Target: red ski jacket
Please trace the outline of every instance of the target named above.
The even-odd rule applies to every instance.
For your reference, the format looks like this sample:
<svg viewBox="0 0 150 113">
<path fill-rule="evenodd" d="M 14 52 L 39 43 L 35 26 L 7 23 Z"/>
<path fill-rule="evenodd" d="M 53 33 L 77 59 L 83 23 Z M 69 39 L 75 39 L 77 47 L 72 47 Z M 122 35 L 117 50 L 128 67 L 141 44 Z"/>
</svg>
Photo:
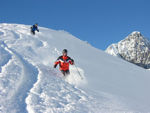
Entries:
<svg viewBox="0 0 150 113">
<path fill-rule="evenodd" d="M 73 59 L 72 59 L 68 56 L 61 56 L 59 57 L 58 57 L 57 61 L 55 63 L 56 67 L 59 63 L 60 69 L 61 70 L 65 70 L 63 71 L 69 70 L 69 64 L 73 65 L 74 63 Z"/>
</svg>

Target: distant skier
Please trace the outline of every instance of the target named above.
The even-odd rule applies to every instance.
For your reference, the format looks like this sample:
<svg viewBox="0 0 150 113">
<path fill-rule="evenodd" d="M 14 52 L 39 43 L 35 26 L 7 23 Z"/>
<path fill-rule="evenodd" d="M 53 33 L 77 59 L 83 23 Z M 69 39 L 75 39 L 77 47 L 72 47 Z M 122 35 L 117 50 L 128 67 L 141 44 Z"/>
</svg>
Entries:
<svg viewBox="0 0 150 113">
<path fill-rule="evenodd" d="M 67 55 L 68 52 L 67 49 L 64 49 L 62 53 L 63 55 L 59 57 L 58 58 L 56 61 L 54 65 L 54 68 L 56 68 L 59 63 L 60 69 L 60 70 L 64 76 L 71 74 L 70 73 L 69 68 L 69 64 L 74 65 L 74 60 L 72 59 L 68 56 Z"/>
<path fill-rule="evenodd" d="M 35 35 L 35 31 L 38 31 L 39 33 L 38 24 L 37 23 L 35 24 L 31 27 L 31 32 L 34 36 Z"/>
</svg>

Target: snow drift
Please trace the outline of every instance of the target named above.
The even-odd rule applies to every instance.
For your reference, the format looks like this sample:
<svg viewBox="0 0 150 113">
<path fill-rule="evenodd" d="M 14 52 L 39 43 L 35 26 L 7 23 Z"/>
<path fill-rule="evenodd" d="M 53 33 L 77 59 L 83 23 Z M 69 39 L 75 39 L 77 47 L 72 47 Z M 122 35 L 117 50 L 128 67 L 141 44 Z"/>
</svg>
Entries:
<svg viewBox="0 0 150 113">
<path fill-rule="evenodd" d="M 26 25 L 12 24 L 7 24 L 3 23 L 5 24 L 0 24 L 0 112 L 3 113 L 72 113 L 107 113 L 142 112 L 150 112 L 150 92 L 149 88 L 150 84 L 150 71 L 142 69 L 130 63 L 124 61 L 116 57 L 111 56 L 102 51 L 95 48 L 64 31 L 58 31 L 40 27 L 40 32 L 33 36 L 30 32 L 30 26 Z M 74 66 L 70 67 L 71 74 L 66 78 L 62 78 L 61 73 L 57 70 L 53 69 L 53 64 L 56 59 L 61 53 L 63 48 L 67 48 L 69 52 L 69 56 L 75 60 L 75 63 L 81 74 L 81 76 L 79 76 L 78 72 Z"/>
</svg>

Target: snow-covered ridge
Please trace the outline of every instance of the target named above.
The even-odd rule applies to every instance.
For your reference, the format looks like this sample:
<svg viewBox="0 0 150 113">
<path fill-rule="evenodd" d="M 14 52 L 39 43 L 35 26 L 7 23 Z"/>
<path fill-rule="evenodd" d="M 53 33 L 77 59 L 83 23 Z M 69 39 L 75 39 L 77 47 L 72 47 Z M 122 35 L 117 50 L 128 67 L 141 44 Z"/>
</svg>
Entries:
<svg viewBox="0 0 150 113">
<path fill-rule="evenodd" d="M 123 40 L 117 43 L 118 44 L 113 44 L 109 46 L 106 50 L 106 52 L 114 56 L 118 56 L 128 61 L 138 65 L 147 69 L 148 68 L 150 68 L 150 41 L 143 36 L 140 32 L 136 31 L 133 32 L 127 37 Z"/>
<path fill-rule="evenodd" d="M 26 25 L 12 24 L 8 24 L 0 24 L 0 113 L 113 113 L 136 112 L 150 112 L 150 91 L 146 89 L 148 89 L 150 85 L 149 78 L 150 80 L 150 72 L 122 60 L 116 57 L 113 57 L 100 50 L 96 49 L 85 42 L 78 39 L 72 35 L 64 31 L 58 31 L 41 27 L 38 29 L 41 31 L 34 36 L 30 34 L 30 26 Z M 61 53 L 63 48 L 67 48 L 69 52 L 69 56 L 73 58 L 77 67 L 80 72 L 83 79 L 81 79 L 75 66 L 70 67 L 71 74 L 67 78 L 63 79 L 61 74 L 58 69 L 53 69 L 53 63 Z"/>
</svg>

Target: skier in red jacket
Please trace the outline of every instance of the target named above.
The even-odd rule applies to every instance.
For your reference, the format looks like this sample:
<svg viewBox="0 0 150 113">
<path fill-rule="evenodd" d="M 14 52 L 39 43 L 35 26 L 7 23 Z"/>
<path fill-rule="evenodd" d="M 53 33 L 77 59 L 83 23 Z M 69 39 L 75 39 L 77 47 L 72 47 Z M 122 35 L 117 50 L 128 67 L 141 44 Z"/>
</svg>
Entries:
<svg viewBox="0 0 150 113">
<path fill-rule="evenodd" d="M 55 69 L 59 63 L 60 69 L 60 70 L 64 76 L 67 75 L 71 74 L 70 73 L 69 68 L 69 64 L 74 65 L 74 60 L 72 59 L 68 56 L 67 55 L 68 52 L 67 49 L 64 49 L 62 53 L 63 55 L 59 57 L 58 58 L 55 63 L 54 66 Z"/>
</svg>

